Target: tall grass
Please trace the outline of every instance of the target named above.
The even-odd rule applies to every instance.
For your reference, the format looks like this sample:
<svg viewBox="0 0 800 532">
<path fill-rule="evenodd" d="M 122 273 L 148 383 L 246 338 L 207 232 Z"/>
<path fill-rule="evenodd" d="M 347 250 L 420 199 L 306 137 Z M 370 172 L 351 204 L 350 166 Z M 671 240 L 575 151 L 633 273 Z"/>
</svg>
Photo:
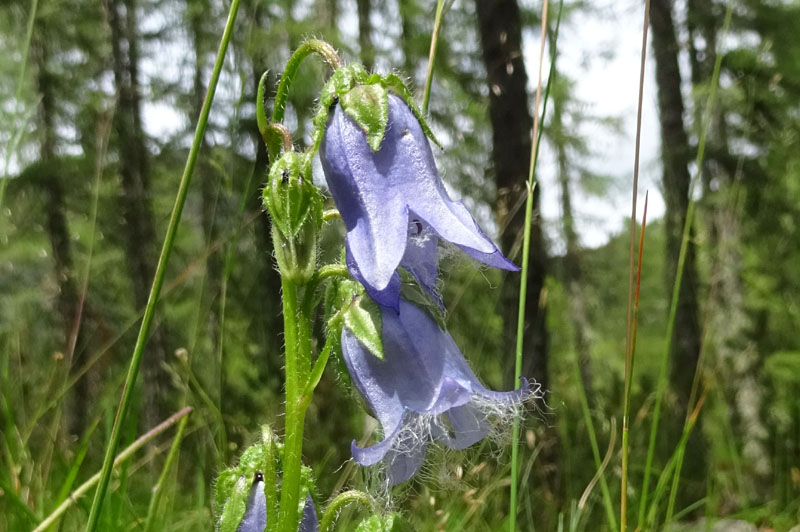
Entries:
<svg viewBox="0 0 800 532">
<path fill-rule="evenodd" d="M 168 264 L 175 238 L 204 135 L 211 107 L 238 11 L 240 0 L 233 0 L 229 9 L 226 25 L 221 40 L 213 70 L 196 128 L 194 137 L 181 180 L 175 201 L 166 235 L 156 269 L 152 286 L 131 360 L 111 434 L 107 445 L 99 482 L 88 518 L 86 532 L 94 532 L 98 524 L 103 502 L 110 478 L 123 424 L 129 408 L 144 351 Z"/>
</svg>

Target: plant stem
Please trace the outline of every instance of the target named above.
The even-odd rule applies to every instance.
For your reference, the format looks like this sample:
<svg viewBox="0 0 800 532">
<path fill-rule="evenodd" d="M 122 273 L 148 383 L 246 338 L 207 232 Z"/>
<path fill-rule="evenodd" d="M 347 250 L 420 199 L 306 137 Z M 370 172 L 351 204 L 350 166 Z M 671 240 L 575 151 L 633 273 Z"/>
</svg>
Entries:
<svg viewBox="0 0 800 532">
<path fill-rule="evenodd" d="M 98 524 L 104 498 L 108 486 L 116 452 L 121 435 L 121 430 L 130 404 L 144 351 L 169 260 L 194 169 L 202 142 L 216 87 L 223 65 L 239 6 L 240 0 L 232 0 L 224 32 L 219 47 L 214 67 L 196 128 L 192 145 L 185 166 L 173 208 L 166 235 L 162 248 L 144 315 L 131 359 L 121 399 L 107 447 L 100 476 L 100 481 L 92 504 L 85 532 L 94 532 Z"/>
<path fill-rule="evenodd" d="M 632 192 L 630 240 L 629 254 L 628 298 L 627 303 L 626 334 L 624 401 L 622 425 L 622 465 L 620 503 L 620 532 L 625 532 L 627 528 L 627 495 L 628 473 L 630 401 L 635 346 L 634 329 L 634 267 L 637 203 L 641 137 L 644 82 L 649 22 L 650 1 L 646 0 L 645 4 L 642 37 L 637 114 L 634 169 Z M 639 268 L 641 273 L 641 252 Z M 644 220 L 641 228 L 644 229 Z"/>
<path fill-rule="evenodd" d="M 144 532 L 148 532 L 152 530 L 155 522 L 156 516 L 158 512 L 162 494 L 167 481 L 167 477 L 172 468 L 173 464 L 177 458 L 184 433 L 189 417 L 185 416 L 180 422 L 169 452 L 154 490 L 151 498 L 145 523 Z"/>
<path fill-rule="evenodd" d="M 358 503 L 368 508 L 372 508 L 372 501 L 367 494 L 357 490 L 350 490 L 340 494 L 330 502 L 327 506 L 320 524 L 319 532 L 327 532 L 331 529 L 335 518 L 343 507 L 351 503 Z"/>
<path fill-rule="evenodd" d="M 315 53 L 323 58 L 333 70 L 343 67 L 344 63 L 334 48 L 327 42 L 315 39 L 310 39 L 303 42 L 294 52 L 287 63 L 276 92 L 273 108 L 272 123 L 282 122 L 288 98 L 289 89 L 298 70 L 304 59 L 310 55 Z M 275 161 L 280 152 L 280 140 L 273 135 L 267 145 L 271 161 Z M 263 107 L 263 95 L 259 102 Z M 259 118 L 260 122 L 264 120 Z"/>
<path fill-rule="evenodd" d="M 278 529 L 282 532 L 295 532 L 298 525 L 298 506 L 300 486 L 304 413 L 300 406 L 300 396 L 304 382 L 301 378 L 303 364 L 308 365 L 309 354 L 302 353 L 299 344 L 300 328 L 297 304 L 297 286 L 282 276 L 282 293 L 285 343 L 285 441 L 283 463 L 283 475 L 280 504 Z"/>
<path fill-rule="evenodd" d="M 515 383 L 519 382 L 522 375 L 522 354 L 524 337 L 525 315 L 527 292 L 533 203 L 533 194 L 535 186 L 535 168 L 537 160 L 540 136 L 539 131 L 539 110 L 541 95 L 543 62 L 547 29 L 548 0 L 544 0 L 542 8 L 538 79 L 535 99 L 532 148 L 530 158 L 529 175 L 526 185 L 527 196 L 526 200 L 525 221 L 523 239 L 522 264 L 519 297 L 515 357 Z M 519 454 L 519 420 L 515 418 L 512 429 L 511 487 L 509 517 L 509 532 L 516 532 L 516 520 L 518 500 L 518 478 L 519 470 L 518 466 Z"/>
<path fill-rule="evenodd" d="M 425 87 L 423 96 L 422 113 L 427 114 L 429 103 L 432 84 L 433 72 L 438 43 L 438 39 L 444 12 L 444 0 L 438 0 L 433 28 L 431 38 L 428 67 L 427 71 Z"/>
</svg>

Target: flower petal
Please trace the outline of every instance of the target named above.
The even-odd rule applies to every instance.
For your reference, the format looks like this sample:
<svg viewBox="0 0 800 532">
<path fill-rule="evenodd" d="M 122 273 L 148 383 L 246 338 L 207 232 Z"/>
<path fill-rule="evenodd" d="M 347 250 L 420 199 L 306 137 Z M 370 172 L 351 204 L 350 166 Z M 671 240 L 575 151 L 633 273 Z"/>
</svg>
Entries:
<svg viewBox="0 0 800 532">
<path fill-rule="evenodd" d="M 385 460 L 388 466 L 388 474 L 389 486 L 393 486 L 407 481 L 414 476 L 421 466 L 425 457 L 427 446 L 427 442 L 421 439 L 417 439 L 409 442 L 410 445 L 393 448 L 386 456 Z M 405 438 L 411 440 L 411 436 Z"/>
<path fill-rule="evenodd" d="M 313 500 L 309 493 L 306 498 L 306 499 L 300 524 L 297 532 L 318 532 L 319 528 L 319 523 L 315 505 Z"/>
<path fill-rule="evenodd" d="M 433 425 L 438 429 L 435 433 L 435 437 L 444 444 L 449 447 L 457 450 L 464 449 L 476 443 L 484 438 L 488 435 L 489 429 L 488 423 L 485 414 L 473 404 L 466 404 L 458 407 L 451 408 L 445 415 L 449 421 L 452 428 L 452 435 L 447 431 L 435 424 Z"/>
<path fill-rule="evenodd" d="M 238 526 L 236 532 L 263 532 L 266 527 L 267 516 L 266 509 L 266 498 L 264 488 L 264 481 L 261 479 L 255 481 L 251 487 L 246 504 L 246 509 L 245 514 Z"/>
<path fill-rule="evenodd" d="M 402 188 L 409 208 L 427 223 L 431 225 L 442 238 L 460 247 L 472 255 L 478 260 L 486 259 L 491 266 L 513 270 L 517 268 L 501 254 L 495 245 L 480 228 L 464 205 L 450 198 L 439 176 L 428 140 L 417 119 L 402 100 L 396 96 L 390 95 L 389 103 L 390 127 L 387 131 L 385 142 L 396 144 L 398 153 L 396 160 L 403 168 L 389 173 L 395 181 L 400 175 L 402 182 L 397 182 L 397 186 Z"/>
<path fill-rule="evenodd" d="M 392 275 L 386 287 L 382 289 L 378 289 L 367 281 L 361 273 L 359 266 L 350 249 L 349 241 L 345 241 L 345 262 L 349 272 L 357 281 L 363 285 L 368 295 L 381 306 L 391 308 L 399 313 L 399 302 L 401 291 L 402 282 L 399 274 L 395 271 Z"/>
<path fill-rule="evenodd" d="M 382 175 L 377 163 L 393 159 L 395 152 L 394 147 L 385 143 L 377 154 L 373 154 L 361 129 L 342 111 L 340 106 L 336 106 L 328 125 L 321 147 L 320 156 L 329 189 L 334 198 L 347 230 L 346 241 L 365 281 L 377 290 L 383 290 L 389 282 L 403 255 L 407 238 L 408 209 L 401 190 L 391 184 L 391 180 Z"/>
</svg>

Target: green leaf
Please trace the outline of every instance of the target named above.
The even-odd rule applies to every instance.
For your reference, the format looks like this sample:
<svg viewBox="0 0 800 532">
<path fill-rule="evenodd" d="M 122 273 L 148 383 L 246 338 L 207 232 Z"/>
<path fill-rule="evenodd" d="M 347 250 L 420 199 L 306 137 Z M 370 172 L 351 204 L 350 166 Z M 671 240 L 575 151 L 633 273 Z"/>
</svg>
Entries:
<svg viewBox="0 0 800 532">
<path fill-rule="evenodd" d="M 361 295 L 354 298 L 351 303 L 343 312 L 344 324 L 372 354 L 382 360 L 384 359 L 384 352 L 381 334 L 382 330 L 382 321 L 380 307 L 371 298 Z"/>
<path fill-rule="evenodd" d="M 378 151 L 384 136 L 388 120 L 388 91 L 379 81 L 373 84 L 365 85 L 357 85 L 341 96 L 340 101 L 342 108 L 366 134 L 368 143 L 372 151 Z"/>
<path fill-rule="evenodd" d="M 427 122 L 423 114 L 417 105 L 412 93 L 403 80 L 397 74 L 388 74 L 383 79 L 383 84 L 388 88 L 393 90 L 399 97 L 403 99 L 417 119 L 426 135 L 441 149 L 442 145 L 434 135 Z"/>
<path fill-rule="evenodd" d="M 246 511 L 246 502 L 250 489 L 249 480 L 242 475 L 237 481 L 225 505 L 221 516 L 218 530 L 221 532 L 235 532 Z"/>
<path fill-rule="evenodd" d="M 412 532 L 410 524 L 397 513 L 393 513 L 384 516 L 376 515 L 371 516 L 362 521 L 357 527 L 355 532 Z"/>
</svg>

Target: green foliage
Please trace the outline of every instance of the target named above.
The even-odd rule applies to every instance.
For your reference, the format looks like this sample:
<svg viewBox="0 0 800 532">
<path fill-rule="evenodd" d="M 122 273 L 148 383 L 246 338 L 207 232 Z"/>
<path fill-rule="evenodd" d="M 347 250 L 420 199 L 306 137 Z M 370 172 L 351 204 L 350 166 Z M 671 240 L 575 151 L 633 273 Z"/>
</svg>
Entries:
<svg viewBox="0 0 800 532">
<path fill-rule="evenodd" d="M 358 85 L 341 95 L 339 102 L 343 110 L 351 117 L 356 124 L 360 126 L 366 135 L 368 143 L 373 151 L 378 151 L 384 136 L 388 120 L 388 90 L 380 84 L 371 84 L 367 85 Z"/>
<path fill-rule="evenodd" d="M 114 82 L 107 14 L 102 3 L 79 0 L 40 0 L 25 70 L 19 78 L 30 2 L 16 0 L 0 5 L 0 35 L 6 51 L 0 58 L 0 144 L 10 152 L 0 231 L 0 530 L 30 530 L 100 468 L 141 309 L 136 305 L 122 207 L 151 202 L 155 232 L 151 246 L 161 242 L 223 22 L 223 1 L 126 0 L 139 15 L 137 33 L 141 65 L 136 95 L 142 100 L 148 179 L 142 198 L 124 197 L 120 138 L 110 119 L 123 109 Z M 195 409 L 173 469 L 175 490 L 161 505 L 164 530 L 208 530 L 222 512 L 228 531 L 240 520 L 254 471 L 265 465 L 261 443 L 249 448 L 250 435 L 269 419 L 281 433 L 283 343 L 279 289 L 274 257 L 287 270 L 293 259 L 301 282 L 318 260 L 338 257 L 342 225 L 336 220 L 320 226 L 324 199 L 306 193 L 318 176 L 289 164 L 289 184 L 268 174 L 253 102 L 259 76 L 266 70 L 267 103 L 289 53 L 310 34 L 335 42 L 345 60 L 357 59 L 358 45 L 349 39 L 349 6 L 327 0 L 303 3 L 244 1 L 204 146 L 158 306 L 156 334 L 164 339 L 166 358 L 145 350 L 143 366 L 166 378 L 159 384 L 167 410 L 184 400 Z M 710 456 L 705 511 L 709 516 L 737 515 L 765 527 L 787 531 L 799 518 L 798 380 L 800 265 L 800 113 L 800 13 L 793 3 L 736 0 L 733 36 L 718 47 L 724 55 L 720 105 L 726 128 L 724 148 L 708 148 L 709 168 L 718 169 L 703 189 L 696 233 L 702 282 L 697 295 L 705 317 L 720 314 L 724 328 L 708 328 L 702 436 Z M 596 470 L 578 394 L 577 349 L 563 257 L 553 256 L 546 288 L 550 341 L 548 406 L 524 426 L 520 529 L 557 530 L 561 515 L 566 530 L 599 530 L 604 527 L 599 486 L 586 492 Z M 296 73 L 285 113 L 297 147 L 315 146 L 335 99 L 363 120 L 375 150 L 383 137 L 382 105 L 357 108 L 365 91 L 382 103 L 388 90 L 401 96 L 418 114 L 413 89 L 424 81 L 434 6 L 414 0 L 374 5 L 378 74 L 352 64 L 332 76 L 317 110 L 315 101 L 329 69 L 309 60 Z M 457 2 L 445 14 L 427 120 L 445 149 L 435 157 L 455 196 L 466 195 L 486 228 L 491 228 L 496 187 L 489 161 L 492 134 L 487 117 L 488 97 L 473 4 Z M 507 512 L 508 458 L 490 444 L 433 461 L 425 477 L 397 498 L 398 516 L 364 518 L 359 508 L 343 510 L 336 529 L 494 531 L 504 525 Z M 611 440 L 612 419 L 621 424 L 628 236 L 622 235 L 595 249 L 581 249 L 583 293 L 590 327 L 592 391 L 587 399 L 602 456 Z M 444 314 L 435 306 L 428 309 L 448 328 L 490 388 L 511 386 L 512 346 L 503 344 L 498 274 L 446 256 L 442 262 Z M 319 473 L 319 493 L 370 487 L 372 480 L 349 461 L 351 440 L 363 441 L 373 429 L 345 389 L 346 376 L 325 372 L 309 409 L 303 459 Z M 657 220 L 648 226 L 645 244 L 631 427 L 631 505 L 636 506 L 668 301 L 664 285 L 663 224 Z M 621 179 L 591 169 L 596 139 L 582 136 L 579 123 L 617 127 L 604 108 L 589 109 L 575 98 L 576 82 L 561 77 L 553 84 L 551 98 L 564 100 L 568 118 L 560 129 L 545 118 L 545 138 L 566 145 L 572 182 L 591 195 L 615 196 Z M 141 528 L 171 440 L 161 438 L 113 479 L 100 528 L 111 531 Z M 730 369 L 749 352 L 757 359 L 750 375 L 764 398 L 758 415 L 767 433 L 770 469 L 766 479 L 756 476 L 745 453 L 748 444 L 737 406 L 744 399 Z M 352 302 L 343 320 L 380 357 L 380 316 L 351 291 L 338 297 Z M 123 432 L 128 442 L 162 420 L 152 414 L 154 399 L 140 382 Z M 71 267 L 57 270 L 51 223 L 53 183 L 60 186 Z M 65 512 L 55 530 L 82 530 L 89 510 L 84 497 Z M 67 317 L 58 305 L 68 279 L 77 290 L 81 319 Z M 733 327 L 731 306 L 739 305 L 747 319 L 740 335 L 719 346 L 714 340 Z M 619 455 L 614 449 L 606 472 L 613 502 L 619 500 Z M 738 231 L 722 259 L 712 228 Z M 714 282 L 721 274 L 736 277 L 741 290 L 714 293 Z M 176 111 L 183 124 L 159 131 L 152 120 Z M 50 82 L 55 100 L 47 118 L 41 113 L 43 83 Z M 325 326 L 318 318 L 310 340 L 315 354 L 322 350 Z M 538 25 L 537 7 L 522 10 L 527 35 Z M 565 12 L 604 20 L 605 11 L 586 11 L 579 1 Z M 660 438 L 668 452 L 676 446 L 680 431 L 667 428 Z M 271 229 L 259 200 L 262 190 L 275 207 Z M 97 228 L 89 216 L 96 176 L 99 180 Z M 547 473 L 557 478 L 558 492 L 547 491 L 538 480 Z M 53 143 L 53 157 L 43 160 L 40 149 L 47 136 Z M 565 17 L 566 36 L 582 29 L 571 15 Z M 292 238 L 273 250 L 270 231 Z M 421 295 L 405 282 L 403 296 L 418 302 Z M 557 427 L 558 441 L 545 439 L 544 424 Z M 696 101 L 704 101 L 708 87 L 694 85 Z M 285 252 L 296 239 L 303 242 L 292 259 Z M 720 227 L 708 220 L 719 212 L 728 216 Z M 686 112 L 686 128 L 696 136 L 698 127 Z M 563 38 L 559 47 L 570 55 L 575 44 Z M 667 391 L 667 409 L 682 399 Z M 246 449 L 236 468 L 224 468 Z M 385 71 L 402 65 L 403 75 Z"/>
<path fill-rule="evenodd" d="M 392 513 L 385 516 L 374 515 L 369 517 L 360 523 L 355 530 L 357 532 L 403 532 L 409 530 L 409 525 L 400 515 Z"/>
<path fill-rule="evenodd" d="M 382 320 L 380 308 L 373 300 L 362 295 L 354 295 L 342 309 L 343 323 L 373 355 L 383 360 L 384 356 L 382 337 Z"/>
</svg>

